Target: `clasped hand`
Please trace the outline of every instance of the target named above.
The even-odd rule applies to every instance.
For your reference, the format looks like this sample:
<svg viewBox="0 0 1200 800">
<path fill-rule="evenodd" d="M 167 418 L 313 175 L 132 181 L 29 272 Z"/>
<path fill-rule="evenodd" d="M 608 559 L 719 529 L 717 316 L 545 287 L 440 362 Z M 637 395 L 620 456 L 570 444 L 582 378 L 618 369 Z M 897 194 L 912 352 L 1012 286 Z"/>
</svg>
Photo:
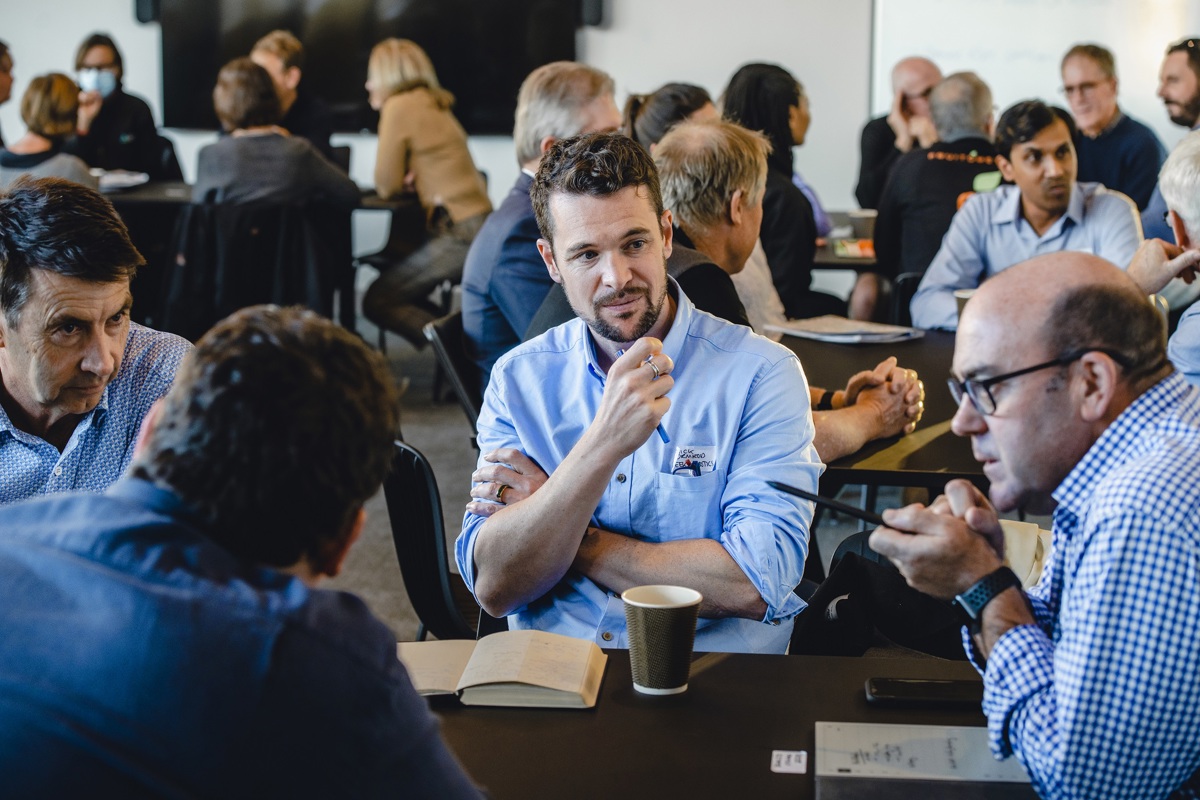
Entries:
<svg viewBox="0 0 1200 800">
<path fill-rule="evenodd" d="M 1004 537 L 997 514 L 985 496 L 967 480 L 954 480 L 947 484 L 945 494 L 940 496 L 927 508 L 920 503 L 882 512 L 886 525 L 878 528 L 870 535 L 870 546 L 893 563 L 913 588 L 935 597 L 948 600 L 965 591 L 980 579 L 1002 565 L 1004 553 Z"/>
<path fill-rule="evenodd" d="M 875 408 L 879 416 L 879 431 L 876 436 L 891 436 L 902 432 L 911 434 L 923 415 L 925 391 L 924 385 L 914 370 L 898 368 L 896 357 L 888 357 L 873 370 L 856 373 L 849 379 L 844 393 L 845 405 L 869 405 Z"/>
</svg>

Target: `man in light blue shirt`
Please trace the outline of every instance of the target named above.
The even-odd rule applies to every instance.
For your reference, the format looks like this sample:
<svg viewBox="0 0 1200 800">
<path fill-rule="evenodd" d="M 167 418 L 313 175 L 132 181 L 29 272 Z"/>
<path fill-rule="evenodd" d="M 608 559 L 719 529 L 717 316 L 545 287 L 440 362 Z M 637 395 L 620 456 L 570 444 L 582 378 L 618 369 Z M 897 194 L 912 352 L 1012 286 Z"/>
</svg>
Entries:
<svg viewBox="0 0 1200 800">
<path fill-rule="evenodd" d="M 26 179 L 0 197 L 0 504 L 41 494 L 73 490 L 101 491 L 117 480 L 130 461 L 142 418 L 171 385 L 177 366 L 191 345 L 181 338 L 130 323 L 130 282 L 143 261 L 111 205 L 99 193 L 74 183 L 57 179 Z"/>
<path fill-rule="evenodd" d="M 792 592 L 802 576 L 813 507 L 767 487 L 769 478 L 814 490 L 822 467 L 815 452 L 805 377 L 793 353 L 749 331 L 698 311 L 665 272 L 672 239 L 672 216 L 664 211 L 655 166 L 642 148 L 621 135 L 591 134 L 555 143 L 542 161 L 531 191 L 541 233 L 538 247 L 553 279 L 562 284 L 578 318 L 520 346 L 497 361 L 477 428 L 482 455 L 472 494 L 493 502 L 470 505 L 455 549 L 460 572 L 484 608 L 516 628 L 539 628 L 595 641 L 604 647 L 628 647 L 621 592 L 635 585 L 662 583 L 690 586 L 703 595 L 695 647 L 708 651 L 783 652 L 803 602 Z"/>
<path fill-rule="evenodd" d="M 1064 251 L 1090 252 L 1124 268 L 1140 245 L 1141 231 L 1135 207 L 1128 198 L 1094 183 L 1077 184 L 1073 121 L 1064 110 L 1035 101 L 1023 101 L 1004 111 L 996 130 L 996 163 L 1006 181 L 1014 182 L 991 193 L 972 196 L 958 211 L 911 304 L 913 324 L 920 328 L 957 328 L 956 289 L 974 289 L 986 279 L 1015 264 L 1042 254 Z"/>
</svg>

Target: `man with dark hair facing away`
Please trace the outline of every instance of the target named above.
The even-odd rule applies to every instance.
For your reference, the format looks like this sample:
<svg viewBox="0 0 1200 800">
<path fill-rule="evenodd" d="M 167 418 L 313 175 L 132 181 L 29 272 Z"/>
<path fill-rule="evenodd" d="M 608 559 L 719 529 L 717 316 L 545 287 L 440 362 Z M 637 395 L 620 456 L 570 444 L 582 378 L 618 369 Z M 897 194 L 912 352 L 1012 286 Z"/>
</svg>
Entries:
<svg viewBox="0 0 1200 800">
<path fill-rule="evenodd" d="M 324 577 L 337 575 L 366 518 L 362 504 L 376 492 L 389 463 L 399 410 L 392 378 L 382 358 L 349 332 L 307 310 L 259 306 L 241 310 L 209 330 L 181 366 L 177 383 L 146 420 L 129 475 L 101 495 L 65 494 L 0 508 L 0 639 L 0 770 L 13 796 L 134 795 L 222 797 L 479 797 L 438 736 L 435 722 L 396 657 L 395 638 L 355 596 L 315 588 Z"/>
</svg>

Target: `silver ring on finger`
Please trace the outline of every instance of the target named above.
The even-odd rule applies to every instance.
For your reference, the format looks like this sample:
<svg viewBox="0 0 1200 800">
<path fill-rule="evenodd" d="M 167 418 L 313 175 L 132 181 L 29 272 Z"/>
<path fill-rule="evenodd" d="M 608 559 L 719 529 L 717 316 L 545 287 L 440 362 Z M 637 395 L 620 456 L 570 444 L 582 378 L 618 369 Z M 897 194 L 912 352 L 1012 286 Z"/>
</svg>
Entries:
<svg viewBox="0 0 1200 800">
<path fill-rule="evenodd" d="M 657 380 L 662 375 L 660 368 L 655 364 L 653 360 L 653 356 L 649 356 L 644 363 L 652 369 L 654 373 L 654 378 L 651 380 Z"/>
</svg>

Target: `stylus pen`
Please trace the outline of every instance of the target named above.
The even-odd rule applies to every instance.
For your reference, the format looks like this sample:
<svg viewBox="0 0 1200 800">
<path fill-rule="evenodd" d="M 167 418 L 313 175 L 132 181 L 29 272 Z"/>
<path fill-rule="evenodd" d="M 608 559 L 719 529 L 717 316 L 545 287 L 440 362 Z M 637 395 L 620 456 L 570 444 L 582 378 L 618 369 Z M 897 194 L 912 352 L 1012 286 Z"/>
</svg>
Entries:
<svg viewBox="0 0 1200 800">
<path fill-rule="evenodd" d="M 658 434 L 664 444 L 670 443 L 670 439 L 661 423 L 659 423 L 656 428 Z M 617 354 L 618 357 L 623 356 L 625 352 L 624 349 L 618 349 Z"/>
<path fill-rule="evenodd" d="M 768 480 L 768 485 L 781 491 L 803 498 L 866 522 L 878 526 L 886 526 L 885 522 L 881 516 L 858 507 L 849 505 L 833 499 L 824 497 L 811 492 L 778 482 Z"/>
</svg>

